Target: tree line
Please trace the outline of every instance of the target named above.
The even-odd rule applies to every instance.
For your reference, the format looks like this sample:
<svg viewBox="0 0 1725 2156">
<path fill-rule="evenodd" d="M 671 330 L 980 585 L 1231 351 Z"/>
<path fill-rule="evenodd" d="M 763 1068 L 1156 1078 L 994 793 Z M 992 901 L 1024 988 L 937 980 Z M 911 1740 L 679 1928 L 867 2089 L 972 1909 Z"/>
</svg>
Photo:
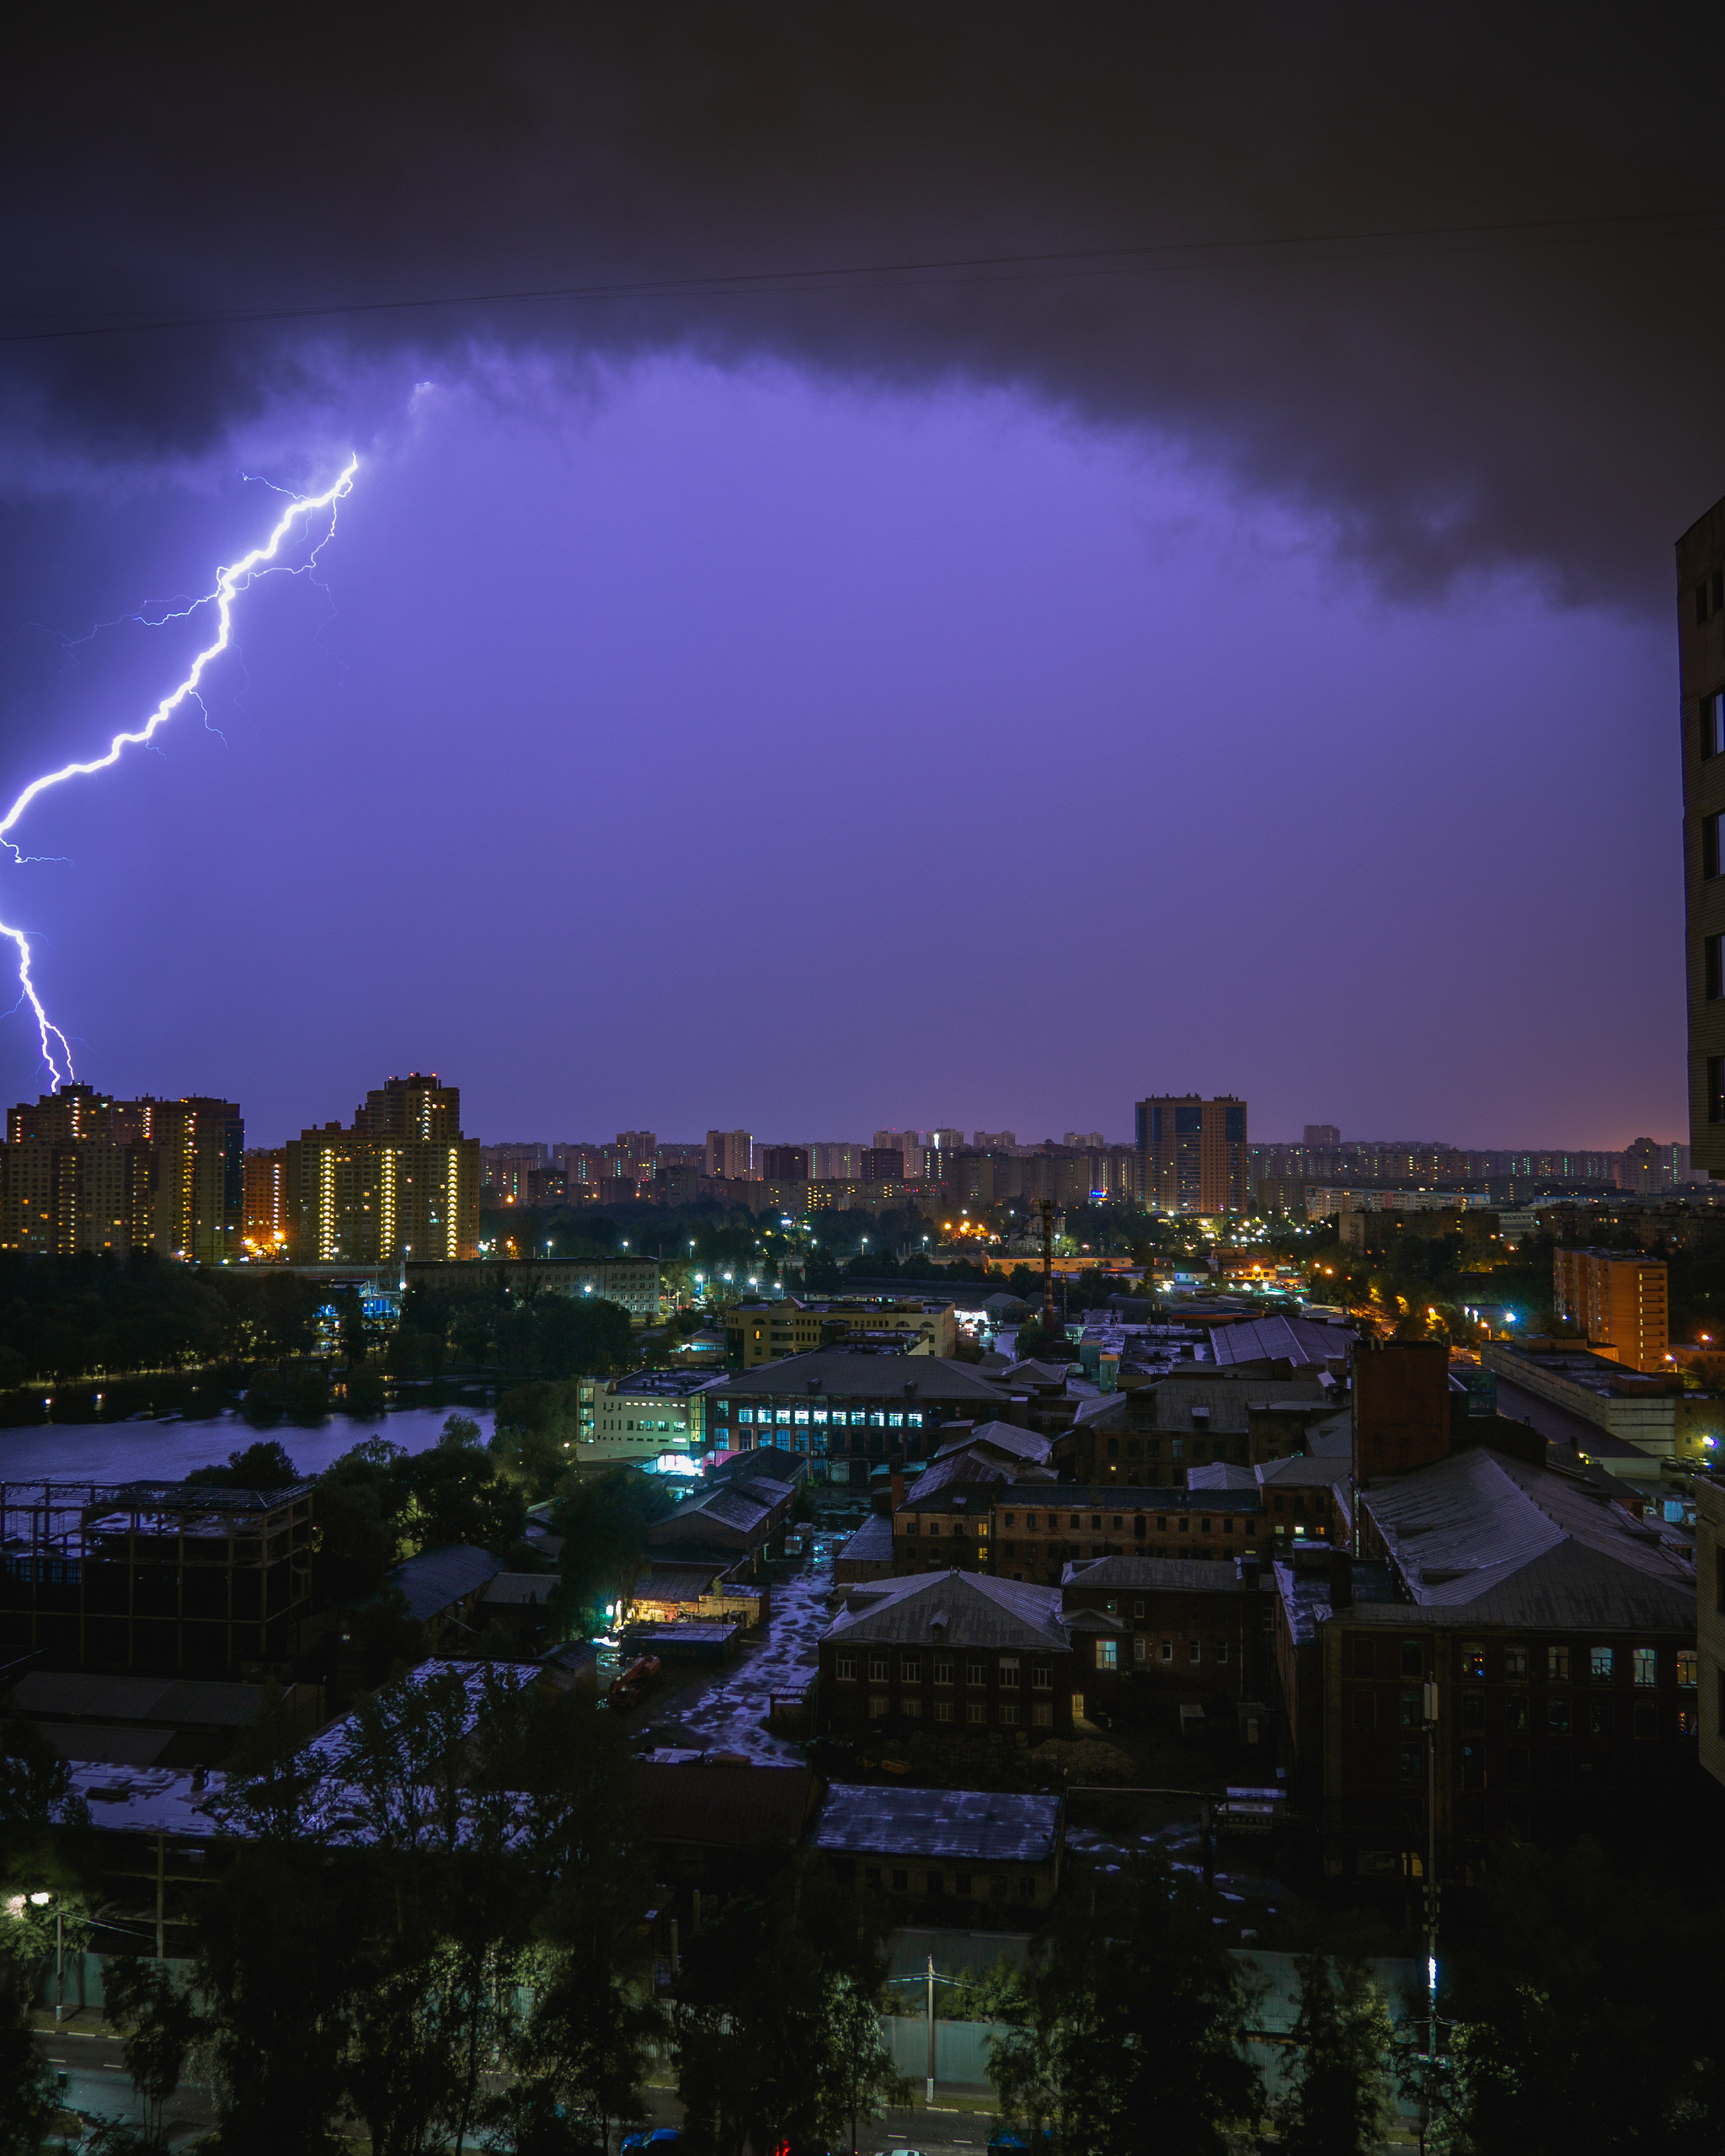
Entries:
<svg viewBox="0 0 1725 2156">
<path fill-rule="evenodd" d="M 307 1746 L 284 1713 L 248 1731 L 214 1814 L 229 1838 L 193 1908 L 190 1956 L 176 1966 L 110 1961 L 107 1981 L 113 2018 L 125 2024 L 124 2062 L 155 2116 L 183 2075 L 208 2085 L 217 2116 L 211 2151 L 288 2156 L 344 2149 L 363 2132 L 375 2156 L 425 2156 L 481 2146 L 528 2156 L 610 2156 L 624 2130 L 644 2121 L 649 2074 L 660 2062 L 675 2075 L 693 2147 L 718 2155 L 851 2138 L 883 2095 L 900 2094 L 879 2034 L 886 1965 L 883 1921 L 803 1854 L 762 1851 L 706 1909 L 673 1977 L 648 1919 L 656 1897 L 650 1854 L 638 1841 L 622 1729 L 581 1691 L 559 1693 L 498 1665 L 433 1665 L 382 1687 L 335 1730 Z M 43 1845 L 58 1838 L 73 1868 L 93 1854 L 61 1763 L 9 1755 L 11 1821 L 0 1909 L 0 2156 L 38 2148 L 54 2106 L 50 2079 L 29 2042 L 24 2004 L 41 1972 L 45 1938 L 24 1889 L 42 1875 Z"/>
<path fill-rule="evenodd" d="M 183 2074 L 211 2089 L 218 2152 L 334 2152 L 363 2131 L 377 2156 L 419 2156 L 481 2145 L 529 2156 L 607 2156 L 644 2113 L 655 2071 L 675 2079 L 692 2156 L 740 2156 L 745 2148 L 852 2146 L 881 2106 L 908 2100 L 882 2039 L 889 1914 L 804 1850 L 749 1853 L 687 1936 L 676 1971 L 647 1914 L 661 1898 L 638 1828 L 622 1728 L 583 1692 L 550 1690 L 531 1671 L 435 1663 L 380 1687 L 346 1721 L 307 1745 L 280 1703 L 268 1703 L 235 1753 L 214 1820 L 227 1837 L 191 1912 L 190 1955 L 175 1966 L 112 1961 L 108 1990 L 127 2067 L 155 2116 Z M 1722 1911 L 1712 1869 L 1685 1886 L 1616 1870 L 1584 1844 L 1565 1854 L 1508 1849 L 1445 1956 L 1437 2052 L 1429 2052 L 1423 2002 L 1386 2001 L 1358 1940 L 1334 1923 L 1298 1957 L 1298 2013 L 1268 2082 L 1251 2052 L 1266 2017 L 1251 1963 L 1227 1951 L 1213 1892 L 1153 1852 L 1126 1862 L 1101 1908 L 1066 1894 L 1017 1976 L 970 1988 L 1007 2026 L 991 2068 L 1003 2116 L 1058 2156 L 1219 2156 L 1243 2134 L 1263 2135 L 1294 2156 L 1365 2156 L 1382 2143 L 1397 2095 L 1422 2109 L 1424 2146 L 1468 2156 L 1715 2152 L 1725 2127 L 1717 2028 L 1725 1993 L 1714 1945 Z M 70 1899 L 97 1892 L 96 1848 L 59 1758 L 14 1730 L 0 1768 L 0 2156 L 38 2148 L 54 2102 L 25 2018 L 53 1934 L 29 1894 L 45 1881 Z"/>
</svg>

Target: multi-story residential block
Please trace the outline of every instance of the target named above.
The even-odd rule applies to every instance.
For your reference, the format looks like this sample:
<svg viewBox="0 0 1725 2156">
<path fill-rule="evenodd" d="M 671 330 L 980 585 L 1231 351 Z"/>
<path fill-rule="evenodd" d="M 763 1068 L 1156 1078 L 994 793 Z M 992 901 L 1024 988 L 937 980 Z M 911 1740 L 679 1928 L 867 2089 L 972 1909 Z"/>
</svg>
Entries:
<svg viewBox="0 0 1725 2156">
<path fill-rule="evenodd" d="M 852 1588 L 820 1644 L 820 1712 L 828 1728 L 850 1733 L 914 1730 L 936 1737 L 1025 1732 L 1031 1736 L 1070 1734 L 1073 1707 L 1073 1649 L 1057 1591 L 953 1572 L 932 1577 L 872 1582 Z"/>
<path fill-rule="evenodd" d="M 543 1170 L 549 1163 L 549 1147 L 538 1141 L 509 1141 L 481 1146 L 479 1155 L 482 1201 L 489 1204 L 526 1204 L 528 1201 L 528 1179 L 534 1172 Z"/>
<path fill-rule="evenodd" d="M 1247 1102 L 1234 1097 L 1162 1096 L 1145 1098 L 1135 1106 L 1138 1190 L 1149 1208 L 1165 1213 L 1210 1214 L 1246 1212 L 1249 1207 Z"/>
<path fill-rule="evenodd" d="M 704 1169 L 708 1177 L 735 1181 L 751 1179 L 755 1173 L 753 1134 L 743 1130 L 724 1131 L 710 1129 L 706 1135 Z"/>
<path fill-rule="evenodd" d="M 459 1130 L 459 1090 L 416 1073 L 370 1092 L 348 1130 L 334 1123 L 305 1131 L 286 1148 L 288 1229 L 291 1256 L 299 1262 L 453 1262 L 478 1257 L 479 1200 L 479 1146 Z"/>
<path fill-rule="evenodd" d="M 8 1112 L 7 1145 L 0 1151 L 0 1246 L 49 1251 L 147 1249 L 206 1263 L 229 1262 L 241 1257 L 243 1200 L 243 1123 L 236 1104 L 204 1097 L 118 1101 L 80 1083 L 70 1083 Z"/>
<path fill-rule="evenodd" d="M 247 1259 L 255 1261 L 284 1255 L 288 1246 L 285 1147 L 248 1150 L 243 1154 L 242 1243 Z"/>
<path fill-rule="evenodd" d="M 1638 1253 L 1559 1247 L 1554 1253 L 1554 1306 L 1560 1317 L 1583 1328 L 1591 1348 L 1642 1373 L 1661 1373 L 1668 1368 L 1669 1326 L 1665 1262 Z"/>
<path fill-rule="evenodd" d="M 858 1297 L 745 1300 L 726 1308 L 723 1315 L 729 1360 L 746 1370 L 788 1355 L 804 1353 L 852 1339 L 872 1339 L 879 1344 L 897 1344 L 907 1353 L 948 1358 L 953 1355 L 957 1338 L 956 1305 L 943 1298 Z"/>
<path fill-rule="evenodd" d="M 806 1182 L 809 1177 L 809 1149 L 806 1146 L 777 1145 L 761 1147 L 757 1153 L 758 1170 L 762 1179 L 771 1182 Z"/>
<path fill-rule="evenodd" d="M 1685 939 L 1691 1156 L 1695 1171 L 1725 1177 L 1725 851 L 1721 845 L 1722 819 L 1725 819 L 1725 500 L 1720 500 L 1677 542 Z"/>
</svg>

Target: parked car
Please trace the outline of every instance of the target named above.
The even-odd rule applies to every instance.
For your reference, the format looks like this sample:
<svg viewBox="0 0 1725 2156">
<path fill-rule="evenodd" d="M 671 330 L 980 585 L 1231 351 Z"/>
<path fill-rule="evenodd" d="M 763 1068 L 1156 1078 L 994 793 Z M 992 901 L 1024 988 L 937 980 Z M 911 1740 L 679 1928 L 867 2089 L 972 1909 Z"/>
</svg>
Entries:
<svg viewBox="0 0 1725 2156">
<path fill-rule="evenodd" d="M 657 1657 L 648 1656 L 637 1658 L 614 1679 L 607 1689 L 606 1698 L 611 1707 L 622 1708 L 634 1705 L 649 1689 L 657 1684 L 661 1673 L 661 1663 Z"/>
</svg>

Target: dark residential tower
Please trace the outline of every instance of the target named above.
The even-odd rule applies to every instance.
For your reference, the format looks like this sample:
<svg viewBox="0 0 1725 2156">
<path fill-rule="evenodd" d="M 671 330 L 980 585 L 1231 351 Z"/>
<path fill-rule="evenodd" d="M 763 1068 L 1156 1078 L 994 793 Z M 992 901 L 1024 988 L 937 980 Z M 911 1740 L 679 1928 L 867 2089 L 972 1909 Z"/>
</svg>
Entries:
<svg viewBox="0 0 1725 2156">
<path fill-rule="evenodd" d="M 1145 1206 L 1161 1212 L 1214 1214 L 1248 1210 L 1247 1103 L 1234 1097 L 1149 1097 L 1135 1105 L 1140 1198 Z"/>
<path fill-rule="evenodd" d="M 1677 544 L 1681 702 L 1689 1070 L 1692 1169 L 1725 1181 L 1725 878 L 1722 874 L 1722 819 L 1725 816 L 1725 500 L 1720 501 L 1684 534 Z"/>
</svg>

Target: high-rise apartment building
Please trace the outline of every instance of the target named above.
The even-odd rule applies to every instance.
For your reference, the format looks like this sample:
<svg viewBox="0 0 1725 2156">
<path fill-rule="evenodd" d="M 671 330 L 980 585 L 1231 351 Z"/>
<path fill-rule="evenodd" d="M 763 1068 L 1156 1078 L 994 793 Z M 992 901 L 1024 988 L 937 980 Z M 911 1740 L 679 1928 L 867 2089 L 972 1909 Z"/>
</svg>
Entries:
<svg viewBox="0 0 1725 2156">
<path fill-rule="evenodd" d="M 1681 709 L 1690 1113 L 1693 1168 L 1725 1180 L 1725 873 L 1722 835 L 1725 816 L 1725 500 L 1719 501 L 1684 534 L 1677 544 Z"/>
<path fill-rule="evenodd" d="M 1139 1166 L 1138 1187 L 1142 1203 L 1161 1212 L 1209 1214 L 1247 1211 L 1248 1205 L 1247 1102 L 1234 1097 L 1164 1096 L 1150 1097 L 1135 1103 L 1135 1137 Z"/>
<path fill-rule="evenodd" d="M 754 1176 L 753 1134 L 743 1130 L 708 1130 L 706 1138 L 704 1172 L 709 1177 L 746 1181 Z"/>
<path fill-rule="evenodd" d="M 1333 1152 L 1340 1148 L 1341 1138 L 1338 1126 L 1323 1123 L 1304 1125 L 1302 1142 L 1306 1149 Z"/>
<path fill-rule="evenodd" d="M 285 1147 L 249 1150 L 244 1154 L 242 1241 L 246 1257 L 254 1262 L 285 1254 L 288 1244 Z"/>
<path fill-rule="evenodd" d="M 1664 1372 L 1669 1340 L 1667 1273 L 1664 1262 L 1640 1255 L 1607 1251 L 1558 1248 L 1554 1254 L 1554 1308 L 1560 1317 L 1583 1328 L 1591 1346 L 1607 1350 L 1624 1366 L 1645 1373 Z"/>
<path fill-rule="evenodd" d="M 480 1145 L 459 1130 L 459 1089 L 442 1086 L 436 1076 L 414 1073 L 369 1093 L 349 1130 L 334 1123 L 306 1131 L 286 1147 L 286 1219 L 291 1252 L 298 1262 L 373 1263 L 414 1261 L 449 1262 L 478 1257 Z"/>
<path fill-rule="evenodd" d="M 153 1249 L 164 1255 L 216 1264 L 239 1259 L 243 1203 L 243 1123 L 238 1105 L 206 1097 L 118 1101 L 81 1083 L 70 1083 L 8 1113 L 6 1145 L 0 1156 L 0 1246 L 48 1251 Z"/>
<path fill-rule="evenodd" d="M 805 1146 L 783 1145 L 762 1147 L 758 1155 L 761 1177 L 766 1182 L 807 1182 L 809 1176 L 809 1149 Z"/>
</svg>

